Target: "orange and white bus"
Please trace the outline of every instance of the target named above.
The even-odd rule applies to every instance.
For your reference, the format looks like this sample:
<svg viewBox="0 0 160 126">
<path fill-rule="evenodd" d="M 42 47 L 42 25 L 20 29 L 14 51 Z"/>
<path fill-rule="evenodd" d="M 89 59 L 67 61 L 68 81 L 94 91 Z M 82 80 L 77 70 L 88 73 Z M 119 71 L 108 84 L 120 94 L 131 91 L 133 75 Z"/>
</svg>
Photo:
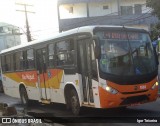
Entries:
<svg viewBox="0 0 160 126">
<path fill-rule="evenodd" d="M 96 108 L 103 108 L 126 107 L 132 105 L 141 104 L 154 101 L 157 99 L 158 93 L 158 82 L 157 78 L 158 70 L 158 64 L 148 32 L 142 29 L 117 26 L 86 26 L 63 32 L 56 36 L 45 39 L 33 41 L 29 43 L 1 51 L 1 57 L 2 77 L 5 95 L 6 94 L 13 97 L 17 97 L 21 98 L 23 104 L 28 104 L 30 100 L 35 100 L 46 104 L 53 103 L 61 103 L 66 104 L 67 108 L 70 108 L 75 115 L 79 114 L 81 106 L 84 106 Z"/>
</svg>

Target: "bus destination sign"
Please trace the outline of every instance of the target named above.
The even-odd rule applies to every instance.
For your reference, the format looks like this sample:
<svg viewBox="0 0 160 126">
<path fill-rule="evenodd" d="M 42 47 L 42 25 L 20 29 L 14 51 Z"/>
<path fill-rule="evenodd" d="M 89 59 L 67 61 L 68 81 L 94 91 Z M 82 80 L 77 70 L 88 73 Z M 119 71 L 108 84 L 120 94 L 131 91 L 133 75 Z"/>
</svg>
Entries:
<svg viewBox="0 0 160 126">
<path fill-rule="evenodd" d="M 128 40 L 128 39 L 131 40 L 139 40 L 139 34 L 134 32 L 128 32 L 130 33 L 122 32 L 111 31 L 107 31 L 105 32 L 104 33 L 104 38 L 107 39 L 115 39 Z"/>
</svg>

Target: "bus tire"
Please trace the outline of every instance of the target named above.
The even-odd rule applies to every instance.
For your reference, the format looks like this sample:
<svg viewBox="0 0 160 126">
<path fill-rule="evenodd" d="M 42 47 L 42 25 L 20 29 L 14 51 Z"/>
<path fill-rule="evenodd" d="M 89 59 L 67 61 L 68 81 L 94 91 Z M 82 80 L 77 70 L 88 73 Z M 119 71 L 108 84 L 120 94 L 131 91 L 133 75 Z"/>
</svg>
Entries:
<svg viewBox="0 0 160 126">
<path fill-rule="evenodd" d="M 71 106 L 70 99 L 70 92 L 69 94 L 65 94 L 66 107 L 67 110 L 70 110 Z"/>
<path fill-rule="evenodd" d="M 71 89 L 71 92 L 70 97 L 71 95 L 70 99 L 71 109 L 72 113 L 76 116 L 77 115 L 79 115 L 80 111 L 80 105 L 78 95 L 75 89 Z"/>
<path fill-rule="evenodd" d="M 23 105 L 28 106 L 29 101 L 27 92 L 25 87 L 23 86 L 21 87 L 20 88 L 20 95 L 21 101 Z"/>
</svg>

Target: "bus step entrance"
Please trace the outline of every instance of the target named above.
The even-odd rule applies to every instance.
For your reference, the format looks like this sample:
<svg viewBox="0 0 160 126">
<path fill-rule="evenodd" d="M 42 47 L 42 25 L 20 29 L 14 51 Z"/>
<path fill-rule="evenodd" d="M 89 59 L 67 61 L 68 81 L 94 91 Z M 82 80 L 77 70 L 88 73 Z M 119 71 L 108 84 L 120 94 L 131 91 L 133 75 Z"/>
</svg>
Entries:
<svg viewBox="0 0 160 126">
<path fill-rule="evenodd" d="M 46 104 L 50 104 L 51 103 L 51 99 L 41 99 L 41 103 Z"/>
</svg>

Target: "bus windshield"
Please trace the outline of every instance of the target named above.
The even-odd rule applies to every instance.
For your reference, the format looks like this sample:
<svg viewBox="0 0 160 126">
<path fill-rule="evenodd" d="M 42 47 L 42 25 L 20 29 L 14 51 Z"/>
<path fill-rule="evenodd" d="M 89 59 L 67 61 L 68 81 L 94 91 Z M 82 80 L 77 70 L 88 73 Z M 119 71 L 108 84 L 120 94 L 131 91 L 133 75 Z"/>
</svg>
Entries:
<svg viewBox="0 0 160 126">
<path fill-rule="evenodd" d="M 100 69 L 102 72 L 117 75 L 142 75 L 150 73 L 156 70 L 156 63 L 153 49 L 149 35 L 146 33 L 137 32 L 129 31 L 125 32 L 121 31 L 98 31 L 100 32 L 96 32 L 96 34 L 99 38 L 100 39 L 101 57 L 99 60 Z"/>
</svg>

